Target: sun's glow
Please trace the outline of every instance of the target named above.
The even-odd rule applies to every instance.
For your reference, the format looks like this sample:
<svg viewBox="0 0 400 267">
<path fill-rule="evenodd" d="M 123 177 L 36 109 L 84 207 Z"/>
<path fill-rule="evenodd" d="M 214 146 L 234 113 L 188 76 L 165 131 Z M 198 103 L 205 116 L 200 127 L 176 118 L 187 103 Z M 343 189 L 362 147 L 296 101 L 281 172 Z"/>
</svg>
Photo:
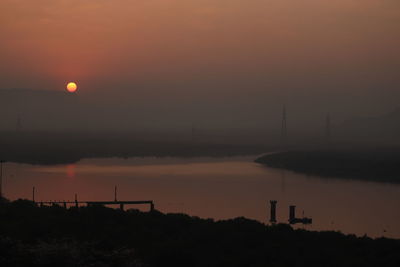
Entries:
<svg viewBox="0 0 400 267">
<path fill-rule="evenodd" d="M 77 84 L 74 82 L 70 82 L 68 83 L 66 89 L 67 87 L 68 92 L 72 93 L 76 91 L 77 89 Z"/>
</svg>

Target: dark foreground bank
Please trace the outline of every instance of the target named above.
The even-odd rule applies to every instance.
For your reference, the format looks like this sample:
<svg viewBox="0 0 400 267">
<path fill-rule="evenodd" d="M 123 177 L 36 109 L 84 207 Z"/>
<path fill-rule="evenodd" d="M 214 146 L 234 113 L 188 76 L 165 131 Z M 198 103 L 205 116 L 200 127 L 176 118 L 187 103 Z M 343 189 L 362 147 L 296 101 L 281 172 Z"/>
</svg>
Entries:
<svg viewBox="0 0 400 267">
<path fill-rule="evenodd" d="M 275 168 L 282 168 L 293 171 L 310 175 L 316 175 L 326 177 L 330 177 L 366 180 L 379 182 L 400 183 L 400 148 L 359 148 L 355 149 L 334 149 L 312 150 L 290 151 L 266 155 L 256 159 L 256 162 Z"/>
<path fill-rule="evenodd" d="M 256 221 L 240 218 L 224 221 L 205 220 L 181 214 L 165 214 L 155 211 L 147 213 L 134 210 L 124 211 L 101 207 L 88 207 L 66 209 L 59 207 L 37 207 L 30 201 L 19 200 L 11 203 L 1 203 L 0 208 L 0 266 L 230 266 L 400 266 L 400 240 L 360 238 L 335 232 L 313 232 L 302 230 L 294 230 L 287 225 L 266 226 Z"/>
</svg>

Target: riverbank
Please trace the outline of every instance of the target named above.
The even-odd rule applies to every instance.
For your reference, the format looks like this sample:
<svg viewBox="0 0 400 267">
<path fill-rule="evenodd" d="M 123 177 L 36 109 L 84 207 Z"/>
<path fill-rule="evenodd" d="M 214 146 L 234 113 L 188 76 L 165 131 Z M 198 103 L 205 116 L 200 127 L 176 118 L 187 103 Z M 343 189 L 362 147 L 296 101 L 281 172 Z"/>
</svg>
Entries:
<svg viewBox="0 0 400 267">
<path fill-rule="evenodd" d="M 305 174 L 326 177 L 331 177 L 347 179 L 355 179 L 381 182 L 396 183 L 400 183 L 400 149 L 396 147 L 394 148 L 368 148 L 346 149 L 326 149 L 289 151 L 265 155 L 255 160 L 255 162 L 271 167 L 280 168 Z"/>
<path fill-rule="evenodd" d="M 365 237 L 360 238 L 335 232 L 316 232 L 293 229 L 287 225 L 267 226 L 256 221 L 243 218 L 221 221 L 191 217 L 184 214 L 164 214 L 157 211 L 149 212 L 140 212 L 136 210 L 124 211 L 101 207 L 86 207 L 65 209 L 60 207 L 36 207 L 31 201 L 20 200 L 12 202 L 3 202 L 0 206 L 0 247 L 2 252 L 0 258 L 0 266 L 231 266 L 400 266 L 400 240 L 382 238 L 376 239 Z"/>
</svg>

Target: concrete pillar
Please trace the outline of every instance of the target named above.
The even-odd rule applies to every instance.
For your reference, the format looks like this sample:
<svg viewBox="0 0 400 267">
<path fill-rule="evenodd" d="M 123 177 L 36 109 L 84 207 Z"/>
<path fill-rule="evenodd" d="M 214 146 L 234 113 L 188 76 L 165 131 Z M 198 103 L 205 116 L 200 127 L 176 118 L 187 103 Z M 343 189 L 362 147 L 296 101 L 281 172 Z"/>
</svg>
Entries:
<svg viewBox="0 0 400 267">
<path fill-rule="evenodd" d="M 277 201 L 273 200 L 274 201 L 270 201 L 271 208 L 270 209 L 270 221 L 273 225 L 274 224 L 277 222 L 276 217 L 276 207 Z"/>
<path fill-rule="evenodd" d="M 289 223 L 291 224 L 295 222 L 295 218 L 296 218 L 295 212 L 296 206 L 292 206 L 294 205 L 290 206 L 289 207 Z"/>
</svg>

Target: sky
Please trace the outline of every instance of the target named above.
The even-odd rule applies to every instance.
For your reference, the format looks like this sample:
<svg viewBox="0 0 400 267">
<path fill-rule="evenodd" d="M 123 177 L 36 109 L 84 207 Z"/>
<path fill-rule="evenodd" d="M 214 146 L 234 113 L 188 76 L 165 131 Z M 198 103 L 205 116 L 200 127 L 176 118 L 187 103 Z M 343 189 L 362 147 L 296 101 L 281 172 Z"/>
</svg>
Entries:
<svg viewBox="0 0 400 267">
<path fill-rule="evenodd" d="M 394 0 L 150 0 L 1 0 L 0 5 L 0 89 L 18 88 L 63 91 L 68 80 L 78 82 L 80 102 L 94 110 L 100 110 L 110 118 L 129 113 L 135 118 L 155 124 L 177 126 L 196 124 L 202 127 L 257 127 L 261 125 L 278 125 L 282 105 L 286 104 L 293 127 L 315 124 L 329 111 L 336 122 L 357 116 L 368 116 L 387 112 L 399 106 L 400 88 L 400 1 Z"/>
</svg>

